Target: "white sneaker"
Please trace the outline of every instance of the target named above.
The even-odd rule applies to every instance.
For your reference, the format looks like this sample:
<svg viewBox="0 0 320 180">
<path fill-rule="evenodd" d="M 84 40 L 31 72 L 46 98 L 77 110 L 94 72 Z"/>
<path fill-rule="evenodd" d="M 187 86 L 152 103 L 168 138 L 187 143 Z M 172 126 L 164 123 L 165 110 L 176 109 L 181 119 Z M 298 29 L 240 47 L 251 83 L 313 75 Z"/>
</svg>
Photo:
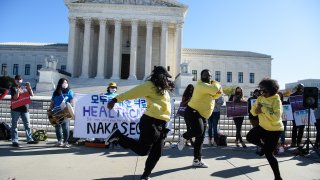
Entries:
<svg viewBox="0 0 320 180">
<path fill-rule="evenodd" d="M 105 145 L 108 145 L 113 142 L 119 140 L 119 134 L 121 133 L 118 129 L 114 129 L 105 140 Z"/>
<path fill-rule="evenodd" d="M 64 144 L 60 141 L 59 141 L 53 146 L 58 147 L 60 147 Z"/>
<path fill-rule="evenodd" d="M 193 167 L 207 168 L 208 168 L 208 165 L 207 165 L 201 161 L 200 161 L 197 159 L 195 159 L 192 164 Z"/>
<path fill-rule="evenodd" d="M 179 140 L 177 144 L 179 150 L 182 151 L 185 146 L 186 140 L 187 139 L 184 139 L 183 135 L 180 135 Z"/>
<path fill-rule="evenodd" d="M 70 148 L 70 144 L 69 146 L 68 142 L 64 143 L 63 143 L 62 147 L 66 148 Z"/>
</svg>

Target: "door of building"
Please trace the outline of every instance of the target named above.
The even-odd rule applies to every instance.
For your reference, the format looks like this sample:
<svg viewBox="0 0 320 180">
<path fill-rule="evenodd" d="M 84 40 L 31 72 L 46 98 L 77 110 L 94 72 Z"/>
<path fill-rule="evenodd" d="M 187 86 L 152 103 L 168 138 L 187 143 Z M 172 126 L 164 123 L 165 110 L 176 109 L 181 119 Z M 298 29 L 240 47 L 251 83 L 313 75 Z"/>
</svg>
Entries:
<svg viewBox="0 0 320 180">
<path fill-rule="evenodd" d="M 121 79 L 128 79 L 129 75 L 130 65 L 130 54 L 122 54 L 121 69 Z"/>
</svg>

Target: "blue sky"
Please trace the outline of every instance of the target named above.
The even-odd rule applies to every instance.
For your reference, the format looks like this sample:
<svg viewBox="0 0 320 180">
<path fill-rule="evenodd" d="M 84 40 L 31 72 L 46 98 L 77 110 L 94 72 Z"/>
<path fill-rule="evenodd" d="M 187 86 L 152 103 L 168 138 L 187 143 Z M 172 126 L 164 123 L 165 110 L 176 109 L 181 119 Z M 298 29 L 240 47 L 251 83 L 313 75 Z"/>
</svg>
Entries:
<svg viewBox="0 0 320 180">
<path fill-rule="evenodd" d="M 277 79 L 282 89 L 285 83 L 295 82 L 302 79 L 320 79 L 320 1 L 316 0 L 267 0 L 263 1 L 251 0 L 179 0 L 179 2 L 186 4 L 189 8 L 185 21 L 183 33 L 183 48 L 190 48 L 212 49 L 223 50 L 233 50 L 248 51 L 271 55 L 273 59 L 272 64 L 272 78 Z M 67 43 L 68 39 L 68 12 L 63 0 L 0 0 L 0 42 L 46 42 Z"/>
</svg>

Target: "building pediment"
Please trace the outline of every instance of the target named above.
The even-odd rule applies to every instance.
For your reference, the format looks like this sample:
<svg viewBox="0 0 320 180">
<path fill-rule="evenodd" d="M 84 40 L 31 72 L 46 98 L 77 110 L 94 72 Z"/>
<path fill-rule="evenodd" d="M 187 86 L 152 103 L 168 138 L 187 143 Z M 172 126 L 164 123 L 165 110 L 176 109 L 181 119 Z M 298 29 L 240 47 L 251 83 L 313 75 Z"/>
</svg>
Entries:
<svg viewBox="0 0 320 180">
<path fill-rule="evenodd" d="M 66 3 L 86 3 L 88 4 L 93 3 L 112 4 L 133 5 L 151 6 L 170 7 L 186 7 L 185 5 L 174 0 L 65 0 Z"/>
</svg>

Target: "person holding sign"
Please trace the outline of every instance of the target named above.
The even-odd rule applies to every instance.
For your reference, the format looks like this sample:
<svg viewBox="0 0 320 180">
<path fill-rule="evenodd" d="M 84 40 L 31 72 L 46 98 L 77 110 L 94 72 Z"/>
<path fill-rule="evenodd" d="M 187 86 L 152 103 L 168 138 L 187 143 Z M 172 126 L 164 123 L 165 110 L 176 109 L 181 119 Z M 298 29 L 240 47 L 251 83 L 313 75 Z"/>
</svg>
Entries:
<svg viewBox="0 0 320 180">
<path fill-rule="evenodd" d="M 164 145 L 164 140 L 167 134 L 166 123 L 170 120 L 171 112 L 171 108 L 169 92 L 173 90 L 174 84 L 167 78 L 171 78 L 171 76 L 163 66 L 156 66 L 152 73 L 143 84 L 139 85 L 132 89 L 113 98 L 108 104 L 108 109 L 112 109 L 114 107 L 115 103 L 138 98 L 145 97 L 147 102 L 147 107 L 145 112 L 141 117 L 139 126 L 140 130 L 140 136 L 137 141 L 122 134 L 119 129 L 114 129 L 106 139 L 106 145 L 107 145 L 117 140 L 120 145 L 125 148 L 129 148 L 139 155 L 142 156 L 148 155 L 145 165 L 144 171 L 140 179 L 150 179 L 149 176 L 156 165 L 162 154 L 162 150 Z"/>
<path fill-rule="evenodd" d="M 68 103 L 73 104 L 74 94 L 69 85 L 68 80 L 64 78 L 60 78 L 58 82 L 57 86 L 54 92 L 53 93 L 50 106 L 50 110 L 55 109 L 55 108 L 60 109 L 62 103 Z M 65 118 L 63 120 L 58 123 L 55 127 L 56 136 L 57 138 L 57 142 L 55 146 L 69 148 L 70 146 L 68 143 L 69 136 L 70 132 L 70 126 L 69 128 L 70 120 L 71 119 Z M 63 137 L 63 142 L 62 139 L 62 135 Z"/>
<path fill-rule="evenodd" d="M 18 131 L 17 127 L 19 118 L 20 116 L 23 122 L 26 134 L 27 142 L 27 144 L 35 144 L 39 142 L 34 141 L 32 137 L 32 133 L 31 129 L 29 125 L 30 124 L 30 120 L 29 109 L 28 111 L 29 106 L 28 104 L 24 104 L 22 100 L 20 104 L 15 106 L 15 108 L 11 106 L 11 115 L 12 119 L 11 134 L 12 146 L 15 147 L 19 147 L 18 138 Z M 21 76 L 16 74 L 15 79 L 15 85 L 13 85 L 10 89 L 12 102 L 16 101 L 21 100 L 20 96 L 23 96 L 20 94 L 27 94 L 29 100 L 30 100 L 29 96 L 33 96 L 34 95 L 31 87 L 29 82 L 25 82 L 25 86 L 22 85 L 23 80 Z"/>
<path fill-rule="evenodd" d="M 279 96 L 277 93 L 279 89 L 278 81 L 271 79 L 263 79 L 259 84 L 261 94 L 253 105 L 250 111 L 253 116 L 258 116 L 259 120 L 259 125 L 255 127 L 250 130 L 246 137 L 247 141 L 260 147 L 261 147 L 260 155 L 266 154 L 265 155 L 273 171 L 276 180 L 282 180 L 280 173 L 278 162 L 273 153 L 276 147 L 281 134 L 284 129 L 282 121 L 282 104 Z"/>
<path fill-rule="evenodd" d="M 295 120 L 293 122 L 292 130 L 292 134 L 291 147 L 296 147 L 300 145 L 301 143 L 304 131 L 305 125 L 297 126 Z M 293 94 L 289 95 L 292 96 L 303 95 L 304 84 L 299 84 L 296 86 L 296 90 Z M 289 97 L 288 102 L 290 102 L 290 98 Z"/>
<path fill-rule="evenodd" d="M 207 120 L 212 113 L 215 105 L 215 99 L 218 99 L 222 94 L 222 88 L 220 84 L 216 81 L 211 81 L 211 73 L 208 69 L 204 69 L 201 73 L 201 80 L 197 82 L 194 88 L 193 96 L 189 102 L 185 111 L 185 115 L 184 117 L 186 121 L 190 124 L 190 130 L 181 135 L 178 142 L 178 149 L 181 150 L 185 147 L 185 141 L 194 137 L 195 137 L 194 147 L 194 151 L 193 153 L 194 157 L 192 165 L 193 167 L 209 168 L 206 164 L 202 162 L 202 147 L 205 135 L 206 130 Z"/>
<path fill-rule="evenodd" d="M 233 117 L 234 122 L 236 126 L 236 137 L 235 144 L 238 148 L 239 146 L 239 142 L 241 143 L 242 147 L 246 148 L 246 146 L 242 139 L 241 133 L 242 129 L 243 119 L 244 121 L 244 116 L 240 116 L 238 117 Z M 229 99 L 229 101 L 231 101 L 235 103 L 245 102 L 244 98 L 243 97 L 243 91 L 241 87 L 236 87 L 234 95 L 231 95 Z"/>
</svg>

